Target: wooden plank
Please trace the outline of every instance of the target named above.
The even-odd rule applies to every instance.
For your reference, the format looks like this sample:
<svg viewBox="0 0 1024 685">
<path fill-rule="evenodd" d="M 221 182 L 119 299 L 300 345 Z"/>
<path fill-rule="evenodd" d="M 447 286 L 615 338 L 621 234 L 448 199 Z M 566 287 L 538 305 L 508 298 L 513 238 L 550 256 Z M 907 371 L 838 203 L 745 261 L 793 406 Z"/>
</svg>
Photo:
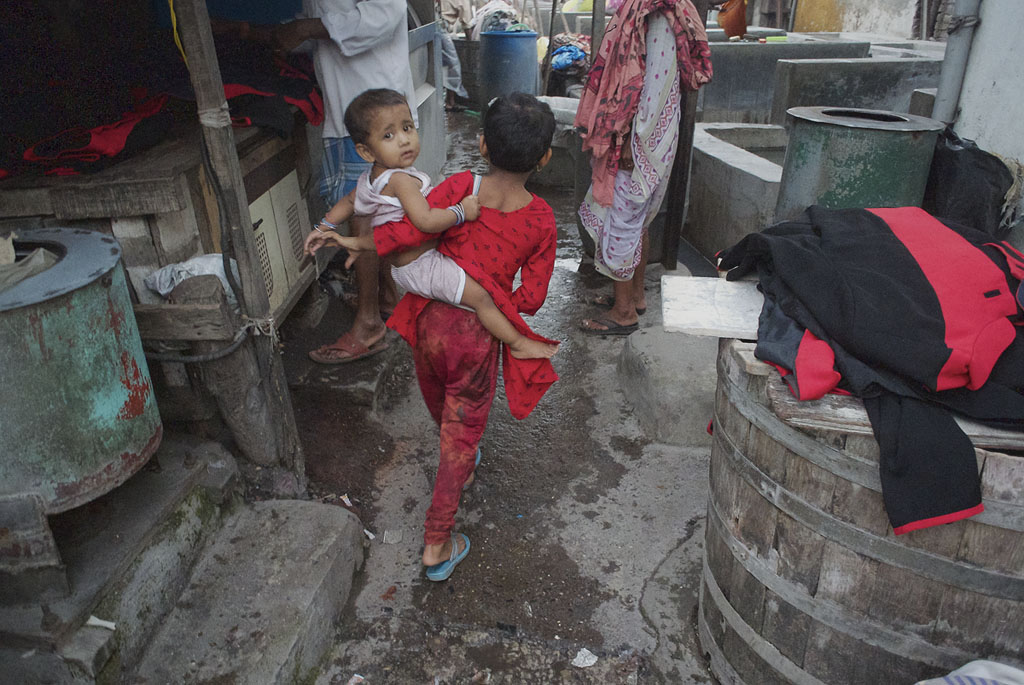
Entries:
<svg viewBox="0 0 1024 685">
<path fill-rule="evenodd" d="M 17 217 L 39 215 L 53 215 L 53 205 L 50 190 L 44 187 L 33 187 L 31 188 L 11 188 L 0 191 L 0 205 L 3 209 L 0 213 L 0 218 Z"/>
<path fill-rule="evenodd" d="M 663 326 L 666 331 L 727 338 L 757 339 L 758 318 L 763 304 L 763 296 L 757 289 L 757 283 L 749 281 L 729 281 L 718 278 L 695 277 L 664 275 L 662 281 Z"/>
<path fill-rule="evenodd" d="M 729 340 L 728 352 L 741 364 L 744 371 L 749 375 L 762 376 L 769 376 L 772 370 L 771 366 L 755 357 L 754 354 L 755 344 L 738 340 Z"/>
<path fill-rule="evenodd" d="M 781 378 L 770 378 L 767 391 L 772 411 L 786 423 L 794 427 L 845 432 L 866 435 L 874 434 L 860 398 L 830 394 L 818 400 L 800 401 L 793 397 Z M 1024 450 L 1024 432 L 1010 431 L 987 426 L 963 417 L 955 416 L 956 422 L 977 447 L 1000 450 Z"/>
<path fill-rule="evenodd" d="M 145 340 L 220 341 L 229 341 L 234 338 L 235 332 L 232 324 L 219 304 L 135 304 L 134 311 L 141 338 Z"/>
<path fill-rule="evenodd" d="M 53 211 L 58 218 L 67 219 L 119 216 L 135 216 L 181 210 L 185 204 L 176 183 L 141 181 L 120 181 L 115 183 L 71 186 L 53 191 L 52 196 Z"/>
</svg>

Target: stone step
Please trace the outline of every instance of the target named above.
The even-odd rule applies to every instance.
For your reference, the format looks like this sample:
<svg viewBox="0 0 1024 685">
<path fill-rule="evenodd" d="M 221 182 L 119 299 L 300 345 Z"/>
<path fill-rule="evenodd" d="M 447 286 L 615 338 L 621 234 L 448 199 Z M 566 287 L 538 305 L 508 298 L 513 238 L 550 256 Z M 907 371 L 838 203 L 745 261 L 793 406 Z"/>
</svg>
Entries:
<svg viewBox="0 0 1024 685">
<path fill-rule="evenodd" d="M 49 518 L 70 591 L 57 599 L 41 597 L 0 608 L 0 682 L 92 682 L 103 669 L 109 680 L 117 680 L 125 664 L 134 664 L 144 645 L 189 579 L 189 571 L 206 543 L 208 532 L 217 528 L 221 510 L 235 488 L 237 469 L 232 456 L 218 444 L 199 441 L 174 433 L 165 433 L 162 445 L 146 467 L 115 490 L 79 508 Z M 43 677 L 6 675 L 21 674 L 64 674 Z"/>
<path fill-rule="evenodd" d="M 296 500 L 271 500 L 248 505 L 229 518 L 195 566 L 190 583 L 147 650 L 135 674 L 133 682 L 164 683 L 236 682 L 268 684 L 301 682 L 314 675 L 333 637 L 333 626 L 347 600 L 355 570 L 363 564 L 362 526 L 355 516 L 343 508 Z"/>
<path fill-rule="evenodd" d="M 641 424 L 651 437 L 662 443 L 681 446 L 710 446 L 710 436 L 705 432 L 713 412 L 713 398 L 717 380 L 715 363 L 719 341 L 715 338 L 689 335 L 666 331 L 657 326 L 638 330 L 628 337 L 618 361 L 617 371 L 624 394 L 633 407 Z"/>
</svg>

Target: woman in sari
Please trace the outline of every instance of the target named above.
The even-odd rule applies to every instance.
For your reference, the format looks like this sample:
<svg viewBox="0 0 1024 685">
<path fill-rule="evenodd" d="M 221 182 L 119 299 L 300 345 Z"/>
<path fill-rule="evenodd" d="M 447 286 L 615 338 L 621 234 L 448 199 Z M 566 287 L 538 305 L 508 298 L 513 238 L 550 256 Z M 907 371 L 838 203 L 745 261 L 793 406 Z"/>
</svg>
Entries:
<svg viewBox="0 0 1024 685">
<path fill-rule="evenodd" d="M 606 317 L 582 320 L 580 327 L 585 333 L 626 335 L 637 329 L 639 315 L 646 311 L 644 276 L 648 247 L 647 229 L 662 204 L 677 149 L 683 89 L 696 90 L 711 79 L 710 52 L 701 18 L 690 0 L 626 0 L 608 25 L 578 108 L 575 125 L 581 132 L 584 148 L 592 153 L 592 184 L 579 211 L 583 226 L 595 241 L 595 270 L 613 280 L 613 299 Z"/>
</svg>

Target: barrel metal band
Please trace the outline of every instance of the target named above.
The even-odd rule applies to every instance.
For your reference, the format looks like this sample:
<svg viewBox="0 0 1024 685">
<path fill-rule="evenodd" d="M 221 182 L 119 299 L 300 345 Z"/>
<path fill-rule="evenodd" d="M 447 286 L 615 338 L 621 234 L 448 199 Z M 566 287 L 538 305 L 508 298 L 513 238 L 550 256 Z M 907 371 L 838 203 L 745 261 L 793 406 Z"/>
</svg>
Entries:
<svg viewBox="0 0 1024 685">
<path fill-rule="evenodd" d="M 825 684 L 787 658 L 774 646 L 750 627 L 729 603 L 710 570 L 705 553 L 703 564 L 703 578 L 711 599 L 727 623 L 751 650 L 789 682 L 795 685 L 825 685 Z M 713 643 L 709 636 L 708 642 Z"/>
<path fill-rule="evenodd" d="M 710 658 L 710 669 L 720 682 L 730 685 L 748 685 L 746 681 L 741 678 L 732 666 L 726 659 L 722 650 L 714 640 L 702 611 L 698 613 L 698 635 L 701 646 Z M 701 591 L 701 603 L 703 607 L 705 593 L 702 586 Z"/>
<path fill-rule="evenodd" d="M 849 610 L 834 602 L 812 598 L 799 585 L 786 580 L 773 571 L 765 561 L 730 533 L 713 498 L 709 498 L 708 534 L 716 534 L 725 542 L 736 561 L 762 585 L 783 600 L 804 614 L 838 632 L 847 635 L 861 643 L 883 649 L 895 655 L 909 658 L 951 671 L 976 657 L 971 654 L 952 647 L 939 647 L 915 635 L 899 632 L 886 625 L 862 616 L 855 616 Z"/>
<path fill-rule="evenodd" d="M 877 492 L 882 491 L 877 464 L 849 456 L 835 449 L 822 444 L 811 437 L 787 425 L 769 409 L 756 401 L 746 392 L 741 389 L 720 369 L 719 374 L 719 387 L 723 389 L 728 400 L 739 409 L 741 414 L 764 433 L 791 451 L 853 483 Z"/>
<path fill-rule="evenodd" d="M 745 418 L 778 443 L 812 463 L 855 484 L 877 492 L 882 492 L 877 464 L 857 459 L 825 445 L 789 426 L 767 408 L 754 400 L 742 390 L 719 369 L 719 387 L 724 389 L 726 396 Z M 1018 532 L 1024 532 L 1024 507 L 988 499 L 984 499 L 985 511 L 970 519 L 976 522 Z"/>
<path fill-rule="evenodd" d="M 918 575 L 959 588 L 998 598 L 1024 601 L 1024 579 L 971 565 L 966 565 L 932 553 L 907 547 L 877 536 L 815 508 L 771 478 L 743 455 L 724 431 L 716 431 L 715 437 L 727 459 L 746 483 L 777 508 L 806 527 L 828 539 L 836 541 L 845 547 L 860 554 L 896 567 L 908 569 Z"/>
</svg>

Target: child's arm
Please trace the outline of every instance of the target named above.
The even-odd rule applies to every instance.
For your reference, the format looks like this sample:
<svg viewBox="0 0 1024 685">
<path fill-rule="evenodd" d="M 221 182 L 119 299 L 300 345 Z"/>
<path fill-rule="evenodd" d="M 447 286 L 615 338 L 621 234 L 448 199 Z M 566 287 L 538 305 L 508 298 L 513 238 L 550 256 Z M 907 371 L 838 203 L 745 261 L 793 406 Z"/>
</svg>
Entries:
<svg viewBox="0 0 1024 685">
<path fill-rule="evenodd" d="M 548 226 L 543 237 L 521 268 L 521 284 L 512 294 L 511 299 L 518 312 L 533 316 L 544 303 L 555 262 L 557 239 L 557 227 L 552 213 L 546 222 Z"/>
<path fill-rule="evenodd" d="M 417 229 L 426 233 L 439 233 L 465 221 L 475 220 L 479 215 L 479 205 L 476 196 L 469 195 L 459 203 L 448 208 L 431 208 L 421 191 L 421 184 L 419 180 L 405 173 L 396 173 L 390 178 L 387 187 L 399 201 L 407 217 Z"/>
<path fill-rule="evenodd" d="M 355 189 L 333 206 L 320 221 L 314 224 L 313 230 L 309 233 L 304 242 L 304 253 L 311 256 L 319 249 L 328 243 L 328 236 L 337 234 L 333 232 L 337 225 L 349 219 L 354 213 L 354 207 Z"/>
<path fill-rule="evenodd" d="M 334 231 L 325 231 L 312 251 L 331 245 L 342 247 L 350 251 L 374 251 L 375 247 L 372 234 L 357 236 L 343 236 Z"/>
</svg>

